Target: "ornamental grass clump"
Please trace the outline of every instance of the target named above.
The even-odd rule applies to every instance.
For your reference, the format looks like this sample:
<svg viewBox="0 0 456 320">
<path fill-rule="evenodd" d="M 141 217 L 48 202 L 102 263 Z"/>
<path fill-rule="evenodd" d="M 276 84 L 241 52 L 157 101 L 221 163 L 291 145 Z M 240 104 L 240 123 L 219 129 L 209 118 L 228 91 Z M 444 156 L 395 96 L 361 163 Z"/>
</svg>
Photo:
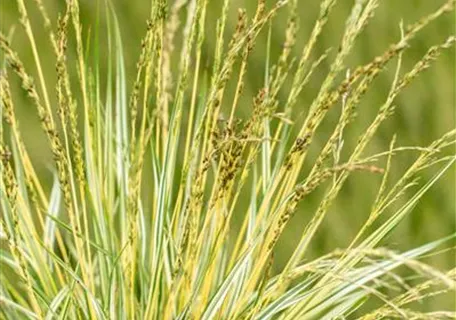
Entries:
<svg viewBox="0 0 456 320">
<path fill-rule="evenodd" d="M 235 2 L 226 0 L 217 4 L 218 16 L 208 15 L 209 0 L 152 1 L 149 20 L 143 23 L 144 31 L 135 70 L 126 70 L 121 33 L 123 26 L 117 21 L 115 8 L 108 0 L 99 2 L 107 22 L 108 47 L 101 48 L 81 17 L 79 0 L 67 0 L 55 22 L 41 1 L 16 0 L 19 19 L 15 32 L 10 25 L 0 33 L 1 65 L 0 186 L 1 234 L 1 314 L 3 319 L 350 319 L 443 319 L 456 318 L 455 310 L 434 310 L 414 307 L 432 297 L 455 295 L 456 269 L 441 270 L 422 261 L 455 240 L 455 234 L 400 253 L 384 246 L 384 239 L 418 204 L 423 196 L 455 163 L 456 129 L 451 130 L 424 147 L 400 147 L 393 131 L 388 149 L 373 154 L 368 147 L 382 125 L 401 106 L 396 99 L 404 89 L 432 65 L 439 56 L 454 45 L 456 38 L 449 33 L 445 41 L 434 45 L 410 67 L 403 67 L 405 55 L 422 29 L 454 11 L 455 1 L 451 0 L 411 25 L 400 24 L 398 40 L 363 65 L 348 67 L 347 60 L 379 5 L 379 0 L 355 0 L 338 44 L 320 54 L 315 54 L 337 0 L 321 0 L 319 14 L 304 46 L 298 49 L 299 25 L 298 0 L 258 2 L 254 13 L 239 7 L 235 29 L 226 26 Z M 315 257 L 309 253 L 314 239 L 348 179 L 354 174 L 379 177 L 378 192 L 358 232 L 346 247 Z M 27 95 L 27 114 L 37 116 L 46 140 L 42 153 L 49 152 L 47 167 L 54 176 L 51 184 L 38 169 L 17 110 L 20 94 Z M 345 144 L 346 130 L 364 111 L 361 104 L 369 91 L 376 90 L 376 79 L 388 68 L 396 71 L 382 105 L 376 107 L 375 115 L 353 143 Z M 274 268 L 280 240 L 295 214 L 308 217 L 285 264 Z M 271 39 L 279 14 L 288 16 L 283 41 L 277 56 L 271 54 Z M 248 73 L 263 73 L 264 79 L 250 104 L 243 99 Z M 405 152 L 416 160 L 397 179 L 391 173 L 397 155 Z M 318 73 L 322 79 L 311 105 L 300 105 L 299 98 Z M 321 145 L 315 139 L 334 108 L 340 112 Z M 259 39 L 267 37 L 265 59 L 254 65 L 252 54 Z M 320 199 L 312 212 L 299 210 L 299 205 L 318 189 Z M 45 68 L 40 55 L 48 48 L 54 54 L 54 69 Z M 24 32 L 29 44 L 27 49 L 13 45 L 16 32 Z M 34 31 L 43 26 L 49 37 L 38 41 Z M 417 179 L 431 168 L 437 173 L 431 178 Z M 32 50 L 32 61 L 23 60 L 23 50 Z M 310 156 L 311 149 L 319 150 L 316 157 Z M 215 30 L 208 23 L 217 20 Z M 206 46 L 209 38 L 215 46 Z"/>
</svg>

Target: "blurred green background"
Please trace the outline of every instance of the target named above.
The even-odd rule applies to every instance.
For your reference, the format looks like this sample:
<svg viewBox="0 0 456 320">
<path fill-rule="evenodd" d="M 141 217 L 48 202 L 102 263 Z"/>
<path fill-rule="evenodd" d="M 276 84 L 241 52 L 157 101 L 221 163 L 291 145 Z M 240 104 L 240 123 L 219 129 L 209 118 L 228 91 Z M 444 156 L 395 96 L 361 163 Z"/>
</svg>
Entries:
<svg viewBox="0 0 456 320">
<path fill-rule="evenodd" d="M 455 127 L 456 110 L 455 105 L 455 47 L 445 52 L 434 65 L 410 85 L 398 98 L 396 114 L 382 125 L 378 133 L 368 149 L 369 154 L 387 149 L 394 134 L 398 136 L 397 146 L 426 146 L 433 140 Z M 456 171 L 455 166 L 426 194 L 420 203 L 400 226 L 384 242 L 393 249 L 404 250 L 420 245 L 455 232 L 456 192 Z M 349 180 L 312 243 L 312 255 L 320 255 L 336 248 L 345 247 L 364 223 L 379 186 L 381 177 L 355 173 Z M 437 9 L 445 1 L 439 0 L 383 0 L 370 23 L 359 38 L 347 62 L 349 69 L 368 62 L 386 50 L 391 43 L 398 41 L 400 34 L 399 24 L 402 19 L 406 25 Z M 149 11 L 149 1 L 139 0 L 112 0 L 121 28 L 127 73 L 130 86 L 135 75 L 135 67 Z M 19 83 L 15 82 L 15 102 L 20 114 L 20 124 L 35 164 L 43 178 L 51 183 L 52 175 L 48 164 L 51 158 L 35 111 L 19 88 Z M 391 62 L 385 71 L 377 79 L 360 106 L 357 119 L 347 129 L 344 148 L 350 152 L 357 137 L 368 125 L 385 99 L 393 76 L 395 64 Z M 455 31 L 455 13 L 450 13 L 429 25 L 410 43 L 411 47 L 405 52 L 403 70 L 409 70 L 430 46 L 441 43 Z M 302 203 L 280 242 L 277 257 L 277 269 L 288 258 L 312 212 L 324 192 L 322 188 Z M 30 72 L 34 72 L 32 56 L 23 31 L 18 22 L 18 14 L 15 1 L 3 0 L 1 4 L 1 30 L 7 33 L 14 29 L 12 44 L 28 67 Z M 328 47 L 333 49 L 331 57 L 337 49 L 343 31 L 344 23 L 354 1 L 350 0 L 339 0 L 332 13 L 314 53 L 313 58 L 318 58 Z M 246 87 L 240 105 L 248 106 L 263 82 L 267 34 L 264 30 L 260 35 L 249 62 Z M 51 87 L 55 79 L 54 58 L 48 38 L 33 2 L 27 0 L 32 22 Z M 299 1 L 299 32 L 293 54 L 298 56 L 307 39 L 319 10 L 319 1 Z M 296 109 L 297 119 L 302 119 L 326 74 L 331 58 L 322 64 L 300 96 Z M 214 49 L 216 19 L 221 11 L 222 0 L 211 0 L 209 9 L 205 45 L 205 64 L 210 64 Z M 94 35 L 97 25 L 98 6 L 96 0 L 80 0 L 85 36 Z M 333 108 L 315 140 L 304 173 L 308 170 L 338 117 L 340 108 Z M 274 62 L 282 46 L 288 11 L 284 9 L 278 14 L 273 23 L 271 56 Z M 233 31 L 237 16 L 237 8 L 244 6 L 252 17 L 257 1 L 236 1 L 231 1 L 226 33 L 227 39 Z M 395 157 L 393 164 L 392 179 L 399 177 L 418 154 L 411 152 Z M 54 23 L 65 6 L 62 0 L 42 0 Z M 455 266 L 455 257 L 452 251 L 432 257 L 432 264 L 447 268 Z M 102 58 L 107 46 L 106 37 L 101 36 L 99 41 Z M 424 179 L 430 178 L 436 171 L 428 170 L 422 175 Z M 105 30 L 106 22 L 102 17 L 99 23 L 100 30 Z M 74 51 L 74 44 L 70 42 L 70 66 Z M 101 73 L 106 70 L 106 61 L 101 60 Z"/>
</svg>

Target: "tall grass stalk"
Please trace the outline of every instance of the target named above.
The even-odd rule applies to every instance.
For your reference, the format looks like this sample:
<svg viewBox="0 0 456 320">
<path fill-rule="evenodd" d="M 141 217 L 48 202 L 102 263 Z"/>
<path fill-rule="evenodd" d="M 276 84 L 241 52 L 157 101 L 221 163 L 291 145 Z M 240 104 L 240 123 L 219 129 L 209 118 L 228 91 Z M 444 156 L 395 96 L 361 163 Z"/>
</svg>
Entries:
<svg viewBox="0 0 456 320">
<path fill-rule="evenodd" d="M 373 154 L 366 152 L 379 127 L 401 107 L 396 97 L 456 41 L 454 35 L 435 45 L 407 71 L 402 64 L 415 36 L 444 14 L 454 14 L 455 0 L 451 0 L 411 25 L 400 27 L 401 37 L 368 63 L 350 68 L 346 60 L 380 4 L 378 0 L 356 0 L 346 20 L 337 52 L 315 53 L 337 0 L 322 0 L 318 17 L 303 49 L 296 48 L 299 26 L 298 0 L 280 1 L 271 4 L 258 0 L 254 14 L 239 7 L 236 27 L 232 31 L 226 24 L 235 1 L 219 2 L 216 30 L 210 30 L 209 0 L 152 1 L 135 70 L 127 70 L 122 39 L 124 25 L 117 20 L 115 6 L 107 0 L 98 2 L 99 18 L 107 21 L 107 34 L 88 35 L 78 0 L 68 0 L 55 22 L 41 1 L 16 0 L 20 27 L 25 33 L 34 60 L 29 64 L 22 60 L 24 48 L 16 47 L 8 25 L 0 34 L 1 63 L 0 188 L 1 231 L 1 314 L 4 319 L 347 319 L 411 318 L 416 319 L 444 319 L 456 317 L 454 310 L 413 309 L 414 303 L 438 295 L 455 294 L 456 270 L 439 270 L 421 261 L 454 240 L 455 234 L 400 253 L 383 246 L 385 237 L 408 215 L 419 209 L 420 199 L 455 163 L 456 129 L 448 132 L 425 147 L 398 147 L 393 131 L 389 150 Z M 362 227 L 347 247 L 309 260 L 309 252 L 314 238 L 346 182 L 355 173 L 367 176 L 382 175 L 376 197 Z M 26 93 L 30 109 L 33 105 L 52 155 L 52 187 L 38 171 L 17 112 L 18 95 Z M 350 151 L 345 144 L 346 130 L 363 111 L 361 106 L 369 90 L 376 90 L 376 79 L 387 67 L 396 69 L 384 102 Z M 263 85 L 249 106 L 241 102 L 248 74 L 256 72 L 251 55 L 259 39 L 267 38 Z M 309 216 L 286 264 L 278 270 L 274 265 L 281 237 L 295 214 Z M 311 106 L 299 106 L 297 102 L 325 61 L 330 64 Z M 278 14 L 288 15 L 283 45 L 277 57 L 270 53 Z M 315 138 L 333 108 L 341 112 L 324 145 L 317 145 Z M 417 158 L 396 181 L 391 174 L 398 153 L 407 153 Z M 298 205 L 317 189 L 321 189 L 321 198 L 314 212 L 301 212 Z M 46 69 L 42 57 L 43 40 L 54 54 L 56 71 Z M 208 38 L 215 43 L 211 64 L 206 64 Z M 424 171 L 434 168 L 435 176 L 427 181 L 417 180 Z M 37 41 L 35 29 L 43 27 L 50 37 Z M 407 286 L 403 270 L 420 280 Z M 105 35 L 109 47 L 102 49 L 97 41 Z M 318 148 L 318 156 L 310 161 L 309 148 Z M 30 20 L 30 11 L 40 15 L 39 19 Z"/>
</svg>

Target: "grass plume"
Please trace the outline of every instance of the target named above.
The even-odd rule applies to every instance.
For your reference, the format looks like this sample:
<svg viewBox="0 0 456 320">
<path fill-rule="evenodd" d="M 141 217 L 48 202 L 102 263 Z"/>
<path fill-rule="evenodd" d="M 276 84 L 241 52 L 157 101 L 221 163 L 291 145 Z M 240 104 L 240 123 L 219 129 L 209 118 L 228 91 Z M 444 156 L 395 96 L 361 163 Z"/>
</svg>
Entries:
<svg viewBox="0 0 456 320">
<path fill-rule="evenodd" d="M 454 167 L 456 130 L 450 130 L 424 147 L 401 147 L 393 131 L 389 149 L 372 153 L 369 147 L 381 127 L 401 107 L 400 94 L 456 44 L 454 35 L 449 34 L 406 69 L 407 54 L 424 28 L 454 11 L 455 1 L 450 0 L 409 26 L 400 25 L 400 38 L 360 66 L 350 67 L 348 60 L 381 3 L 376 0 L 355 0 L 346 18 L 337 50 L 317 52 L 339 0 L 321 0 L 319 12 L 303 48 L 299 48 L 300 6 L 297 1 L 257 1 L 254 12 L 238 7 L 234 29 L 228 23 L 235 1 L 226 0 L 216 4 L 217 18 L 209 0 L 152 1 L 141 42 L 137 44 L 139 56 L 132 70 L 127 69 L 124 26 L 116 14 L 116 6 L 108 0 L 97 2 L 99 19 L 104 18 L 108 29 L 89 33 L 78 0 L 66 0 L 56 20 L 43 1 L 17 0 L 17 20 L 31 50 L 31 62 L 23 58 L 26 49 L 16 46 L 9 26 L 0 31 L 1 64 L 0 92 L 1 98 L 0 153 L 1 267 L 0 313 L 3 319 L 340 319 L 380 319 L 384 318 L 443 319 L 455 318 L 454 310 L 413 309 L 418 301 L 455 294 L 456 270 L 440 270 L 425 261 L 454 241 L 455 233 L 400 253 L 384 245 L 386 237 L 417 205 L 427 191 Z M 377 194 L 359 230 L 346 247 L 315 258 L 309 253 L 316 235 L 351 176 L 381 176 Z M 47 164 L 54 176 L 51 185 L 38 169 L 18 111 L 22 92 L 27 96 L 27 112 L 37 114 L 51 156 Z M 376 90 L 377 79 L 395 64 L 389 90 L 367 126 L 351 144 L 347 132 L 360 115 L 371 90 Z M 275 265 L 281 239 L 303 202 L 318 193 L 319 200 L 313 212 L 301 212 L 310 218 L 301 228 L 289 257 L 280 269 Z M 244 97 L 249 74 L 264 73 L 264 79 L 250 103 Z M 276 55 L 272 54 L 272 39 L 278 20 L 286 17 L 282 44 Z M 415 160 L 397 179 L 393 174 L 397 155 L 406 153 Z M 319 90 L 310 105 L 300 106 L 299 99 L 313 80 Z M 320 128 L 330 122 L 335 108 L 340 113 L 321 146 Z M 265 59 L 259 64 L 254 61 L 256 46 L 266 37 Z M 45 68 L 41 48 L 48 48 L 53 55 L 54 70 Z M 100 48 L 97 33 L 106 31 L 107 48 Z M 37 40 L 36 32 L 42 27 L 48 38 Z M 436 173 L 433 177 L 419 180 L 428 171 Z M 41 18 L 30 19 L 32 11 Z M 312 149 L 319 150 L 313 160 Z M 314 80 L 317 72 L 323 81 Z"/>
</svg>

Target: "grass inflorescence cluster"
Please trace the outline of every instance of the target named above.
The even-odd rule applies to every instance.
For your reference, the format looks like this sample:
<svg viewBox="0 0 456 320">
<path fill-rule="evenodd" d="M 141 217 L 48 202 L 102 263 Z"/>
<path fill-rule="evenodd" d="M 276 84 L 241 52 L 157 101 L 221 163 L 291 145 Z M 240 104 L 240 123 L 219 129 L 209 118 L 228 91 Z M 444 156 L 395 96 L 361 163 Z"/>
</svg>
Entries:
<svg viewBox="0 0 456 320">
<path fill-rule="evenodd" d="M 41 1 L 17 0 L 18 28 L 25 34 L 33 59 L 27 63 L 21 59 L 23 48 L 15 47 L 13 27 L 1 31 L 1 98 L 0 153 L 1 267 L 0 314 L 3 319 L 350 319 L 448 319 L 456 317 L 454 310 L 433 310 L 413 307 L 435 296 L 455 295 L 456 269 L 441 270 L 422 261 L 453 241 L 455 234 L 400 253 L 384 246 L 382 241 L 418 205 L 421 198 L 453 165 L 456 130 L 451 130 L 424 147 L 400 147 L 393 132 L 389 149 L 370 154 L 368 147 L 381 125 L 398 109 L 397 96 L 456 42 L 453 34 L 433 46 L 410 68 L 403 67 L 404 54 L 423 28 L 454 11 L 455 1 L 450 0 L 411 25 L 398 24 L 400 37 L 370 61 L 350 69 L 346 61 L 379 5 L 379 0 L 355 0 L 345 22 L 342 37 L 333 50 L 315 54 L 337 0 L 321 0 L 319 14 L 303 48 L 297 51 L 300 20 L 297 0 L 269 2 L 258 0 L 255 13 L 239 8 L 235 30 L 226 27 L 234 1 L 220 0 L 217 17 L 208 14 L 209 0 L 151 1 L 149 19 L 143 23 L 144 31 L 135 70 L 126 70 L 119 22 L 113 5 L 107 0 L 99 3 L 106 15 L 108 48 L 98 48 L 96 43 L 90 47 L 78 0 L 67 0 L 55 22 Z M 358 232 L 347 246 L 315 258 L 308 254 L 313 240 L 344 185 L 353 174 L 379 177 L 378 192 Z M 20 93 L 27 96 L 29 114 L 37 115 L 51 155 L 48 165 L 53 175 L 52 187 L 38 172 L 16 110 Z M 344 144 L 346 129 L 365 111 L 360 107 L 370 90 L 376 90 L 376 79 L 388 68 L 395 70 L 387 95 L 370 122 L 353 144 Z M 258 72 L 250 57 L 259 38 L 268 38 L 263 71 L 265 80 L 249 105 L 242 99 L 248 74 Z M 295 214 L 309 216 L 284 266 L 273 267 L 281 237 Z M 301 106 L 298 101 L 325 61 L 328 65 L 311 105 Z M 288 16 L 283 41 L 277 56 L 269 54 L 278 13 Z M 339 117 L 322 145 L 315 145 L 315 137 L 332 109 L 339 109 Z M 410 153 L 416 160 L 397 178 L 390 174 L 397 154 Z M 320 199 L 312 212 L 299 210 L 299 204 L 318 188 Z M 41 43 L 46 41 L 54 55 L 54 70 L 43 67 Z M 211 63 L 206 62 L 207 38 L 215 40 Z M 37 40 L 34 29 L 41 24 L 49 38 Z M 421 173 L 433 167 L 435 177 L 420 180 Z M 308 156 L 312 147 L 319 150 L 316 157 Z M 216 20 L 216 29 L 209 29 L 208 22 Z M 30 19 L 31 10 L 39 16 Z M 91 56 L 95 46 L 97 60 Z M 99 67 L 103 59 L 107 70 Z"/>
</svg>

